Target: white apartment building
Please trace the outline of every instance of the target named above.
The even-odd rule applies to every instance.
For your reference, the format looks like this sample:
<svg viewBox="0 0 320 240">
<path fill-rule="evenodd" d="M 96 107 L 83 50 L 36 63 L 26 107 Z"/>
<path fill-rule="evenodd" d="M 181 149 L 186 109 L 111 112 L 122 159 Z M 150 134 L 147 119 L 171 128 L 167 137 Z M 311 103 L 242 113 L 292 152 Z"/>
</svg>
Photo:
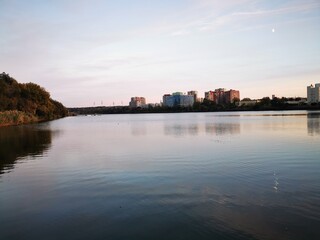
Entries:
<svg viewBox="0 0 320 240">
<path fill-rule="evenodd" d="M 307 87 L 307 101 L 310 105 L 312 103 L 316 103 L 320 102 L 320 83 L 316 83 L 314 87 L 311 83 L 311 85 Z"/>
</svg>

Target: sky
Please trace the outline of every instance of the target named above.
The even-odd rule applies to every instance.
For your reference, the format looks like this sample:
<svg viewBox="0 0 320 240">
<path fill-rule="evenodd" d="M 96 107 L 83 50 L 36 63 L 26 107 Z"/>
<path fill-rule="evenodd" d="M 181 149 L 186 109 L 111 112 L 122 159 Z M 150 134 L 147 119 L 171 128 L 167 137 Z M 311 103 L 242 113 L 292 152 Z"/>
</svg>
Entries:
<svg viewBox="0 0 320 240">
<path fill-rule="evenodd" d="M 204 97 L 204 92 L 221 88 L 234 89 L 239 90 L 241 99 L 247 97 L 254 99 L 272 95 L 289 97 L 306 96 L 306 86 L 320 82 L 320 0 L 314 0 L 184 0 L 57 0 L 53 1 L 45 0 L 0 0 L 0 71 L 8 73 L 19 82 L 33 82 L 40 85 L 50 92 L 51 97 L 61 102 L 68 107 L 127 105 L 131 97 L 143 95 L 148 103 L 160 102 L 163 95 L 167 93 L 197 90 L 200 97 Z"/>
</svg>

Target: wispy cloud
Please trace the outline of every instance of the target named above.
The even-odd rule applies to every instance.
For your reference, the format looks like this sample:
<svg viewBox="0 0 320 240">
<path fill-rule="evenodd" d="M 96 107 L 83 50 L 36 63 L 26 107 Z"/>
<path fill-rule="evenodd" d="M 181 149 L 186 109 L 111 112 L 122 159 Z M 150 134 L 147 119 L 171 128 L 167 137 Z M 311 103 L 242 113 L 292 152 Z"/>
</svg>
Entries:
<svg viewBox="0 0 320 240">
<path fill-rule="evenodd" d="M 219 5 L 218 1 L 203 0 L 198 3 L 199 7 L 204 7 L 208 9 L 204 11 L 208 13 L 198 17 L 189 22 L 180 25 L 178 30 L 172 33 L 173 36 L 179 35 L 179 33 L 192 33 L 197 32 L 212 31 L 218 29 L 222 27 L 229 26 L 236 23 L 238 27 L 242 22 L 247 21 L 252 21 L 270 17 L 276 15 L 287 15 L 295 13 L 303 13 L 318 10 L 319 12 L 320 6 L 320 2 L 316 1 L 306 2 L 301 2 L 297 3 L 291 2 L 279 8 L 273 8 L 259 7 L 256 1 L 241 1 L 241 3 L 237 1 L 228 1 L 228 3 Z M 247 9 L 252 9 L 250 11 L 246 11 L 242 10 L 242 4 L 246 4 L 248 6 Z M 225 14 L 219 14 L 220 10 L 225 10 Z"/>
</svg>

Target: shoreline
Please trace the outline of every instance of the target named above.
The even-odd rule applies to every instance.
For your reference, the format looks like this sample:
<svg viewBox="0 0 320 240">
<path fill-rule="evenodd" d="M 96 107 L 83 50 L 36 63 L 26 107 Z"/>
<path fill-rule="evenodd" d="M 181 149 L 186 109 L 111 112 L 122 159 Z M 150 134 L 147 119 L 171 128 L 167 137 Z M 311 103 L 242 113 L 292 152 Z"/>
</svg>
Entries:
<svg viewBox="0 0 320 240">
<path fill-rule="evenodd" d="M 168 113 L 200 113 L 205 112 L 203 113 L 210 112 L 251 112 L 255 111 L 259 112 L 270 111 L 316 111 L 320 110 L 320 105 L 311 106 L 309 105 L 307 106 L 291 106 L 283 108 L 271 107 L 258 108 L 254 107 L 247 107 L 224 109 L 206 110 L 202 110 L 190 108 L 161 108 L 163 107 L 148 109 L 141 108 L 131 109 L 127 106 L 115 107 L 91 107 L 71 108 L 67 108 L 71 114 L 68 116 L 87 115 L 92 115 L 115 114 L 145 114 Z"/>
<path fill-rule="evenodd" d="M 156 111 L 141 111 L 141 109 L 134 109 L 130 112 L 121 112 L 116 111 L 109 113 L 101 113 L 98 111 L 94 113 L 78 113 L 72 112 L 67 116 L 50 119 L 40 119 L 33 115 L 31 119 L 25 119 L 22 121 L 18 119 L 14 122 L 10 122 L 0 123 L 0 128 L 14 126 L 26 125 L 39 123 L 52 121 L 66 117 L 79 116 L 103 115 L 126 114 L 164 114 L 187 113 L 215 113 L 238 112 L 264 112 L 273 111 L 277 112 L 284 111 L 309 111 L 311 112 L 316 111 L 320 111 L 320 106 L 310 108 L 288 109 L 278 109 L 274 108 L 266 109 L 229 109 L 225 110 L 207 111 L 200 111 L 180 109 L 182 111 L 160 111 L 162 112 Z M 94 109 L 108 108 L 110 107 L 95 107 Z M 9 111 L 12 112 L 19 112 L 19 114 L 25 114 L 27 113 L 16 111 Z M 1 114 L 6 112 L 0 112 L 0 121 L 1 119 Z M 89 109 L 87 108 L 76 108 L 79 109 Z M 75 108 L 67 108 L 70 110 Z M 117 108 L 116 106 L 111 108 Z M 88 108 L 91 109 L 93 108 Z"/>
<path fill-rule="evenodd" d="M 0 128 L 4 127 L 17 126 L 22 125 L 26 125 L 44 122 L 50 121 L 62 118 L 64 117 L 58 117 L 50 119 L 46 119 L 40 118 L 37 116 L 20 111 L 14 110 L 10 111 L 4 111 L 0 112 Z"/>
</svg>

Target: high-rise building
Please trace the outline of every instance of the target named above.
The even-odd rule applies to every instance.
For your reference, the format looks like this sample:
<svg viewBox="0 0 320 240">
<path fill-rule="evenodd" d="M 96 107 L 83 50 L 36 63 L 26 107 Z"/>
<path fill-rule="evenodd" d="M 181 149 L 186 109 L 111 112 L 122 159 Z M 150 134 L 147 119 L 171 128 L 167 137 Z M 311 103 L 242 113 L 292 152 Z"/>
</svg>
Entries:
<svg viewBox="0 0 320 240">
<path fill-rule="evenodd" d="M 163 105 L 169 107 L 186 107 L 193 106 L 194 102 L 194 96 L 192 95 L 186 95 L 180 92 L 176 92 L 172 94 L 165 94 L 163 97 Z"/>
<path fill-rule="evenodd" d="M 224 88 L 218 88 L 220 89 L 215 89 L 215 92 L 216 100 L 215 100 L 217 104 L 225 104 L 226 102 L 225 97 L 225 93 L 226 89 Z"/>
<path fill-rule="evenodd" d="M 240 92 L 237 90 L 235 90 L 231 89 L 227 91 L 225 88 L 218 88 L 220 89 L 215 89 L 215 91 L 211 91 L 205 92 L 205 99 L 212 101 L 213 101 L 218 104 L 226 104 L 235 102 L 236 100 L 240 100 Z"/>
<path fill-rule="evenodd" d="M 225 103 L 232 103 L 236 101 L 240 101 L 240 92 L 238 90 L 234 90 L 230 89 L 230 90 L 225 92 Z"/>
<path fill-rule="evenodd" d="M 174 105 L 174 100 L 171 94 L 167 94 L 163 95 L 163 106 L 169 107 L 173 107 Z"/>
<path fill-rule="evenodd" d="M 194 102 L 197 102 L 198 100 L 198 92 L 193 90 L 192 91 L 188 91 L 187 95 L 189 95 L 194 97 Z"/>
<path fill-rule="evenodd" d="M 132 108 L 145 107 L 146 105 L 146 101 L 144 97 L 132 97 L 130 103 L 129 101 L 129 106 Z"/>
<path fill-rule="evenodd" d="M 316 103 L 320 102 L 320 83 L 316 83 L 314 87 L 312 84 L 309 86 L 307 86 L 307 101 L 310 105 L 312 103 Z"/>
<path fill-rule="evenodd" d="M 210 101 L 214 101 L 214 103 L 216 98 L 215 97 L 215 92 L 213 91 L 207 91 L 209 92 L 205 92 L 205 99 L 209 100 Z"/>
</svg>

